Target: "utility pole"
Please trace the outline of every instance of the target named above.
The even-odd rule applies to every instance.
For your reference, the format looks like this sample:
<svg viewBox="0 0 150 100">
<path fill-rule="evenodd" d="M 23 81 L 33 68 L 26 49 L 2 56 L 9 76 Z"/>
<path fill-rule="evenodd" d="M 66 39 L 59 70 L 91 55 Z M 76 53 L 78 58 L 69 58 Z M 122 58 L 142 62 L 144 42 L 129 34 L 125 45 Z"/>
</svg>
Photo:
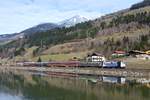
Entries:
<svg viewBox="0 0 150 100">
<path fill-rule="evenodd" d="M 43 41 L 41 39 L 41 51 L 43 48 Z M 42 60 L 40 63 L 40 67 L 42 67 Z M 41 56 L 40 57 L 41 59 Z"/>
<path fill-rule="evenodd" d="M 90 44 L 89 43 L 89 32 L 87 30 L 86 34 L 87 40 L 87 46 L 89 49 Z"/>
<path fill-rule="evenodd" d="M 88 45 L 88 32 L 86 32 L 86 37 L 87 47 Z"/>
<path fill-rule="evenodd" d="M 43 48 L 43 43 L 42 39 L 40 44 L 41 48 Z"/>
<path fill-rule="evenodd" d="M 23 38 L 25 37 L 21 36 L 20 36 L 19 40 L 20 38 L 20 46 L 19 46 L 21 50 L 23 48 L 24 50 L 23 43 Z M 23 63 L 23 59 L 24 57 L 21 57 L 22 59 L 19 60 L 22 60 Z M 22 53 L 21 54 L 22 56 Z"/>
<path fill-rule="evenodd" d="M 15 65 L 15 55 L 16 47 L 15 50 L 13 53 L 13 62 Z"/>
</svg>

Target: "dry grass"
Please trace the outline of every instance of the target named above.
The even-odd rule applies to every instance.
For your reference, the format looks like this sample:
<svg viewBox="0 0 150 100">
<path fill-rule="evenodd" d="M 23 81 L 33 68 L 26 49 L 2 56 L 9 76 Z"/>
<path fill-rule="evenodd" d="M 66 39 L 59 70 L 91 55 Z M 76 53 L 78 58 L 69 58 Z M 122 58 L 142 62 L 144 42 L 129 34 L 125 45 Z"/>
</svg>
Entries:
<svg viewBox="0 0 150 100">
<path fill-rule="evenodd" d="M 23 56 L 26 58 L 31 58 L 33 54 L 33 51 L 38 48 L 35 46 L 32 47 L 27 49 L 26 50 L 26 54 Z"/>
<path fill-rule="evenodd" d="M 108 35 L 98 36 L 95 40 L 97 39 L 98 40 L 104 41 L 109 38 L 114 38 L 116 40 L 123 38 L 125 36 L 131 37 L 132 38 L 136 38 L 140 36 L 138 35 L 146 34 L 144 35 L 149 34 L 150 29 L 148 28 L 150 27 L 144 27 L 146 28 L 138 29 L 137 29 L 133 31 L 134 30 L 126 32 L 114 33 L 112 35 Z"/>
<path fill-rule="evenodd" d="M 26 52 L 24 56 L 17 56 L 15 57 L 15 61 L 25 61 L 23 60 L 27 61 L 31 61 L 33 56 L 33 50 L 34 50 L 38 47 L 33 46 L 35 47 L 32 47 L 27 49 L 26 47 Z"/>
<path fill-rule="evenodd" d="M 127 66 L 127 68 L 141 69 L 150 69 L 150 60 L 145 60 L 134 58 L 127 58 L 122 61 L 126 62 Z"/>
<path fill-rule="evenodd" d="M 66 53 L 81 52 L 86 51 L 88 49 L 87 46 L 86 41 L 82 41 L 78 42 L 74 42 L 66 43 L 54 46 L 43 52 L 42 54 L 47 54 L 45 55 L 50 54 L 59 54 Z"/>
<path fill-rule="evenodd" d="M 54 54 L 46 55 L 42 55 L 31 59 L 34 61 L 37 61 L 40 56 L 42 60 L 43 61 L 50 61 L 48 60 L 57 61 L 67 61 L 73 59 L 73 57 L 78 57 L 76 58 L 82 59 L 87 56 L 88 51 L 84 51 L 86 52 L 80 52 L 65 54 Z"/>
<path fill-rule="evenodd" d="M 123 15 L 134 14 L 142 12 L 146 12 L 144 11 L 149 12 L 150 12 L 150 7 L 148 7 L 150 6 L 138 9 L 132 10 L 128 12 L 127 12 Z"/>
</svg>

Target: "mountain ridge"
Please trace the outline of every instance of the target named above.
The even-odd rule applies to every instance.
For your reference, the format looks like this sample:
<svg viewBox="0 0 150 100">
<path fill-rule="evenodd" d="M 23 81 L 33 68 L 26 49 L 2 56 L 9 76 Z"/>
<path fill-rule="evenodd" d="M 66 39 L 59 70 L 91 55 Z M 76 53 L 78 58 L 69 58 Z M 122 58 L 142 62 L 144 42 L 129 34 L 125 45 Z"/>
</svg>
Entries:
<svg viewBox="0 0 150 100">
<path fill-rule="evenodd" d="M 87 21 L 88 21 L 88 19 L 79 15 L 74 16 L 72 18 L 68 19 L 67 19 L 58 23 L 58 25 L 65 27 L 68 27 L 66 28 L 73 26 L 74 26 L 79 23 L 81 23 Z"/>
<path fill-rule="evenodd" d="M 132 5 L 130 9 L 133 10 L 134 9 L 138 9 L 143 7 L 150 6 L 150 0 L 144 0 L 144 1 L 137 3 L 133 5 Z"/>
<path fill-rule="evenodd" d="M 70 18 L 57 23 L 45 23 L 39 24 L 35 26 L 31 27 L 20 32 L 19 33 L 7 34 L 0 35 L 0 41 L 2 42 L 14 40 L 19 38 L 25 35 L 30 35 L 35 33 L 44 32 L 52 29 L 65 27 L 68 28 L 82 22 L 88 21 L 88 19 L 84 17 L 79 16 L 81 15 L 77 15 L 75 16 L 74 16 Z"/>
</svg>

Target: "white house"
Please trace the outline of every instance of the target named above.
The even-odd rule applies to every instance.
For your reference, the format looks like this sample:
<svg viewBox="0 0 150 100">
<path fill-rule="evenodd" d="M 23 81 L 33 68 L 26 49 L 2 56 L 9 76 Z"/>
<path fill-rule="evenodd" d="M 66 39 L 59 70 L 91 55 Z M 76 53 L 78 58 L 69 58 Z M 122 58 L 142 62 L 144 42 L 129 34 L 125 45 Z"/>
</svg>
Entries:
<svg viewBox="0 0 150 100">
<path fill-rule="evenodd" d="M 106 61 L 106 58 L 102 55 L 98 53 L 94 53 L 90 55 L 88 55 L 87 59 L 88 63 L 89 61 L 92 62 L 97 62 Z"/>
</svg>

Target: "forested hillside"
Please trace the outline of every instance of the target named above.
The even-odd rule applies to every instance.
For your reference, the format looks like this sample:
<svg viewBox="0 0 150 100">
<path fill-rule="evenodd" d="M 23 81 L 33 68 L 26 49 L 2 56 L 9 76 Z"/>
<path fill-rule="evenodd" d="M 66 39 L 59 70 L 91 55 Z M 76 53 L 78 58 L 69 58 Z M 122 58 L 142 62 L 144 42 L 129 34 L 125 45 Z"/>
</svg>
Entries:
<svg viewBox="0 0 150 100">
<path fill-rule="evenodd" d="M 26 36 L 27 42 L 26 40 L 26 44 L 28 44 L 31 46 L 35 46 L 33 45 L 39 46 L 41 45 L 41 41 L 44 43 L 42 44 L 47 46 L 53 44 L 53 45 L 66 42 L 75 39 L 80 39 L 89 38 L 87 37 L 95 38 L 96 36 L 103 35 L 111 35 L 111 34 L 123 31 L 127 31 L 131 29 L 132 27 L 136 27 L 137 25 L 137 28 L 140 27 L 138 28 L 147 27 L 145 26 L 149 27 L 150 23 L 150 12 L 139 12 L 141 13 L 127 15 L 123 16 L 117 16 L 114 18 L 109 22 L 108 21 L 104 21 L 100 22 L 97 24 L 97 21 L 98 19 L 94 21 L 85 22 L 85 23 L 78 24 L 74 27 L 68 28 L 59 28 L 51 30 L 46 32 L 38 33 L 36 35 L 32 35 Z M 131 24 L 135 25 L 135 26 L 129 25 Z M 122 25 L 122 29 L 120 28 Z M 116 31 L 115 29 L 116 27 Z"/>
<path fill-rule="evenodd" d="M 87 50 L 92 50 L 101 52 L 106 55 L 108 55 L 115 50 L 127 50 L 125 51 L 134 50 L 146 50 L 150 49 L 150 7 L 148 6 L 144 9 L 143 6 L 138 6 L 139 10 L 135 10 L 137 9 L 133 5 L 129 11 L 120 13 L 119 12 L 118 16 L 116 12 L 114 15 L 112 13 L 110 17 L 108 17 L 109 15 L 98 18 L 95 20 L 82 23 L 76 25 L 76 26 L 68 28 L 58 28 L 54 29 L 44 32 L 28 35 L 26 35 L 23 39 L 19 39 L 11 42 L 5 45 L 1 46 L 1 56 L 6 57 L 10 57 L 20 55 L 24 55 L 25 51 L 25 48 L 30 48 L 34 46 L 38 47 L 33 53 L 35 56 L 38 55 L 45 50 L 46 50 L 56 45 L 61 44 L 73 42 L 78 42 L 86 40 L 87 42 Z M 149 2 L 149 0 L 145 0 L 144 2 Z"/>
<path fill-rule="evenodd" d="M 134 9 L 138 9 L 142 7 L 150 6 L 150 0 L 143 0 L 145 1 L 132 5 L 131 10 Z"/>
</svg>

